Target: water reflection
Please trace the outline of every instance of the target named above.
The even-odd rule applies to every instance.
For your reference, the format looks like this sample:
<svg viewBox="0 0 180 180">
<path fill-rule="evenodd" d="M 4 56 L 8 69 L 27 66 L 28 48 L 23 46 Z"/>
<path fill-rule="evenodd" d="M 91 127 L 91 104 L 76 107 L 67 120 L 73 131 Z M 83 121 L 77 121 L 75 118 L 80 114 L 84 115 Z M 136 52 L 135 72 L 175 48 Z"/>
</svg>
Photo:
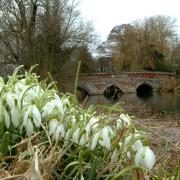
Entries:
<svg viewBox="0 0 180 180">
<path fill-rule="evenodd" d="M 132 106 L 141 108 L 142 106 L 145 107 L 149 108 L 153 111 L 157 112 L 159 111 L 174 112 L 180 114 L 180 96 L 176 95 L 172 93 L 168 93 L 164 94 L 153 93 L 153 95 L 149 97 L 144 98 L 142 97 L 138 97 L 135 92 L 130 94 L 124 94 L 120 97 L 119 101 L 125 104 L 123 105 L 126 106 Z M 96 96 L 91 96 L 88 98 L 87 105 L 94 104 L 113 104 L 114 102 L 108 100 L 102 95 L 98 95 Z"/>
</svg>

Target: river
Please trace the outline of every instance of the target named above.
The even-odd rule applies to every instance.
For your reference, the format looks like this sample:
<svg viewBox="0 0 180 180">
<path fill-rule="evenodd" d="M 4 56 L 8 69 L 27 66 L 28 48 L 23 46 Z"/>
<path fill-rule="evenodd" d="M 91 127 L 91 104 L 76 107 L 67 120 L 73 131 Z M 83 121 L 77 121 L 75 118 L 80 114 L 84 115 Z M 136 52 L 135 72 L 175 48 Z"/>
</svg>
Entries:
<svg viewBox="0 0 180 180">
<path fill-rule="evenodd" d="M 140 111 L 142 109 L 148 109 L 155 113 L 161 112 L 170 114 L 169 113 L 173 114 L 174 118 L 179 120 L 180 118 L 180 95 L 177 95 L 173 93 L 162 93 L 162 94 L 154 92 L 152 96 L 148 97 L 139 97 L 134 93 L 127 94 L 123 94 L 118 101 L 117 100 L 113 102 L 108 100 L 102 95 L 100 95 L 90 96 L 87 101 L 87 105 L 94 104 L 105 104 L 109 105 L 118 102 L 121 102 L 124 109 L 128 111 L 129 109 L 133 110 L 137 111 L 136 110 Z"/>
</svg>

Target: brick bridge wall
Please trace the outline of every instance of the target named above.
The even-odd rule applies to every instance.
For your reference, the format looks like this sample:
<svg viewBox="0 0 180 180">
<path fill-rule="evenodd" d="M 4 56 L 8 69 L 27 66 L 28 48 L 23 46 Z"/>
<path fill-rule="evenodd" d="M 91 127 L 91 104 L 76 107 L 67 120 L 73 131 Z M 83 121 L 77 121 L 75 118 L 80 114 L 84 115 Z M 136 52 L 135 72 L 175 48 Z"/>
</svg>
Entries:
<svg viewBox="0 0 180 180">
<path fill-rule="evenodd" d="M 79 80 L 78 87 L 80 87 L 87 91 L 89 95 L 103 94 L 106 89 L 112 85 L 114 85 L 118 87 L 124 93 L 131 93 L 136 92 L 137 88 L 142 84 L 146 84 L 152 87 L 153 91 L 160 91 L 158 90 L 166 91 L 170 91 L 174 89 L 176 85 L 176 75 L 171 73 L 166 73 L 160 72 L 162 73 L 150 72 L 131 72 L 133 73 L 112 74 L 108 74 L 102 73 L 89 75 L 87 74 L 82 74 L 79 76 Z M 60 82 L 60 86 L 66 91 L 71 92 L 74 88 L 75 77 L 73 76 L 65 76 Z"/>
</svg>

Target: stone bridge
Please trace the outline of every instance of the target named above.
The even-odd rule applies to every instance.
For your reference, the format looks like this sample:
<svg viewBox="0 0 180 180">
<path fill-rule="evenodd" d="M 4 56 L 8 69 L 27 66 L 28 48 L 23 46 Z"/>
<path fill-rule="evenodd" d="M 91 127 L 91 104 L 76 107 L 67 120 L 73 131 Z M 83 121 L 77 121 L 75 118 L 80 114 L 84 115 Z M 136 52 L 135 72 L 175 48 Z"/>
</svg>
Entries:
<svg viewBox="0 0 180 180">
<path fill-rule="evenodd" d="M 128 73 L 114 74 L 101 73 L 95 74 L 81 74 L 79 77 L 78 86 L 77 88 L 79 92 L 85 96 L 88 95 L 98 95 L 103 94 L 107 98 L 120 96 L 125 93 L 136 93 L 140 96 L 151 94 L 156 91 L 173 91 L 176 85 L 176 75 L 172 73 L 158 72 L 126 72 Z M 75 77 L 73 76 L 65 76 L 63 80 L 59 83 L 63 86 L 65 91 L 70 91 L 71 93 L 74 88 L 75 81 Z"/>
</svg>

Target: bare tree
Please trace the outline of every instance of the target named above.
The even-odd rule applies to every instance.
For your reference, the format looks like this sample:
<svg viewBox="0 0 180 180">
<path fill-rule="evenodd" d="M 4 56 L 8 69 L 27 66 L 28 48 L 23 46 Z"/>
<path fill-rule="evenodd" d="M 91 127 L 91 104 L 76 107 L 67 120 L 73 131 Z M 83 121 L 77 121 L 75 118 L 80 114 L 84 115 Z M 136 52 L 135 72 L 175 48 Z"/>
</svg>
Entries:
<svg viewBox="0 0 180 180">
<path fill-rule="evenodd" d="M 162 66 L 169 65 L 170 60 L 170 56 L 172 49 L 174 43 L 177 36 L 175 32 L 175 22 L 174 18 L 169 17 L 165 16 L 157 16 L 153 17 L 148 17 L 141 21 L 135 21 L 132 25 L 128 24 L 121 25 L 113 28 L 109 35 L 108 41 L 112 43 L 113 41 L 113 46 L 111 46 L 111 50 L 113 62 L 115 68 L 114 68 L 117 72 L 124 71 L 130 71 L 146 69 L 147 70 L 160 70 Z"/>
<path fill-rule="evenodd" d="M 93 29 L 90 23 L 83 22 L 79 12 L 77 9 L 78 4 L 76 0 L 1 0 L 0 3 L 0 53 L 3 57 L 4 61 L 4 64 L 16 64 L 14 65 L 24 64 L 28 68 L 32 65 L 36 63 L 40 65 L 39 71 L 42 73 L 49 71 L 54 74 L 57 74 L 65 62 L 69 60 L 72 52 L 76 49 L 80 47 L 85 46 L 91 41 Z"/>
</svg>

